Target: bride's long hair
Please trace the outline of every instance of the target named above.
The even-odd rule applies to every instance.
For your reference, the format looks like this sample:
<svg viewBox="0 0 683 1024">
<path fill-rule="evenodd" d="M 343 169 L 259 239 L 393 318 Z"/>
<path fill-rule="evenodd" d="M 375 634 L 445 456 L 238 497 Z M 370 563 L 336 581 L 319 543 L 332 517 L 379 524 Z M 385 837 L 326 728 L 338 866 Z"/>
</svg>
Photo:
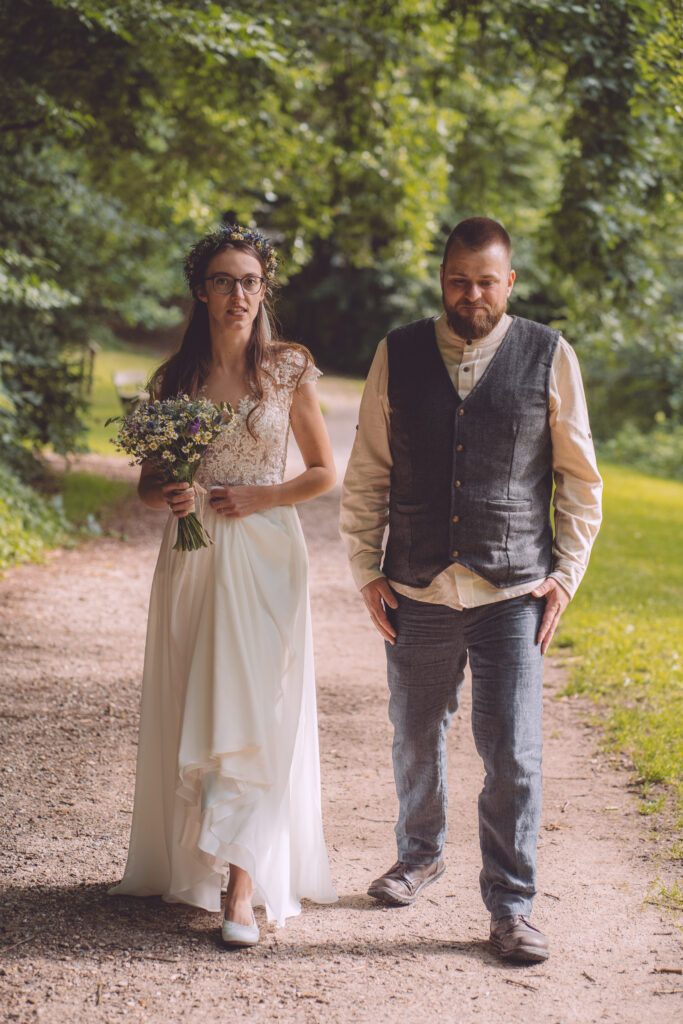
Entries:
<svg viewBox="0 0 683 1024">
<path fill-rule="evenodd" d="M 179 349 L 154 372 L 147 386 L 151 396 L 162 399 L 184 394 L 194 397 L 199 393 L 209 374 L 211 366 L 211 340 L 207 305 L 198 298 L 197 289 L 204 282 L 209 263 L 220 252 L 233 249 L 246 253 L 259 261 L 266 281 L 266 294 L 261 302 L 253 324 L 246 352 L 247 378 L 250 391 L 257 403 L 247 415 L 247 426 L 251 433 L 250 420 L 259 408 L 264 396 L 264 376 L 274 379 L 270 368 L 278 352 L 288 348 L 302 351 L 307 357 L 303 362 L 302 375 L 309 360 L 313 362 L 310 352 L 303 346 L 282 341 L 273 310 L 274 280 L 268 269 L 268 250 L 264 255 L 251 241 L 229 238 L 229 230 L 226 228 L 205 236 L 192 247 L 185 261 L 185 272 L 193 298 L 193 304 L 186 329 Z M 274 266 L 274 256 L 269 262 Z"/>
</svg>

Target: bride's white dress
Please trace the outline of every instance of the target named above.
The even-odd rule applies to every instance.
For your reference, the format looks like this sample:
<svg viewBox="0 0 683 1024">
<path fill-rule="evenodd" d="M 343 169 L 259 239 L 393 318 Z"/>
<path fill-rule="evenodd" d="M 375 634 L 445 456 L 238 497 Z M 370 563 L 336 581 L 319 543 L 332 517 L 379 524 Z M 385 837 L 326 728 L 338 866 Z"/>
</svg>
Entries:
<svg viewBox="0 0 683 1024">
<path fill-rule="evenodd" d="M 283 924 L 286 917 L 299 913 L 301 897 L 325 904 L 335 900 L 322 828 L 316 702 L 305 544 L 296 508 L 286 505 L 238 519 L 217 516 L 205 501 L 203 520 L 214 544 L 194 552 L 174 552 L 178 520 L 168 517 L 151 591 L 142 694 L 134 810 L 127 865 L 122 882 L 110 892 L 142 896 L 161 894 L 164 899 L 219 911 L 221 885 L 230 862 L 246 869 L 255 883 L 254 905 L 265 905 L 268 919 Z M 274 380 L 267 381 L 263 403 L 251 419 L 252 437 L 245 424 L 254 399 L 244 398 L 223 437 L 206 452 L 195 480 L 208 490 L 212 484 L 276 484 L 284 479 L 290 407 L 295 387 L 320 375 L 299 350 L 285 349 L 271 368 Z"/>
</svg>

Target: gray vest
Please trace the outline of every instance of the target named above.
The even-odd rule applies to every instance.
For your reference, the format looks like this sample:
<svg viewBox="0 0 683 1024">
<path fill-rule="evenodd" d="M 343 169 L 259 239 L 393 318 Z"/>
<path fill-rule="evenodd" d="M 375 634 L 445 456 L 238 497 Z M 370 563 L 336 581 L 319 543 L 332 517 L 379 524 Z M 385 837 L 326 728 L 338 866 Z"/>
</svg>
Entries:
<svg viewBox="0 0 683 1024">
<path fill-rule="evenodd" d="M 548 575 L 552 564 L 552 531 L 550 521 L 552 482 L 552 451 L 548 417 L 549 376 L 559 332 L 516 316 L 480 381 L 464 400 L 456 393 L 437 346 L 433 319 L 424 319 L 390 332 L 387 338 L 389 376 L 390 442 L 393 463 L 391 475 L 389 534 L 383 570 L 387 577 L 408 585 L 425 588 L 441 571 L 457 561 L 501 589 Z"/>
</svg>

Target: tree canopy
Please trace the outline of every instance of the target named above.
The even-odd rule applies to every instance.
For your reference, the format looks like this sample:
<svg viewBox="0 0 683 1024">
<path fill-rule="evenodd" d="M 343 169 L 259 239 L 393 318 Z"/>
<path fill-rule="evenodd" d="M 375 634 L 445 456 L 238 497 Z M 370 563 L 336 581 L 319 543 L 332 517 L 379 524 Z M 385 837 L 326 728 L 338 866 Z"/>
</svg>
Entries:
<svg viewBox="0 0 683 1024">
<path fill-rule="evenodd" d="M 582 356 L 598 432 L 607 436 L 624 417 L 646 429 L 656 416 L 680 417 L 683 410 L 680 167 L 676 146 L 683 116 L 680 0 L 353 0 L 237 3 L 179 0 L 5 0 L 0 3 L 0 304 L 0 432 L 7 447 L 20 439 L 69 451 L 79 440 L 79 359 L 85 343 L 119 327 L 163 328 L 177 322 L 183 287 L 179 264 L 186 245 L 228 212 L 271 233 L 285 256 L 281 307 L 285 331 L 305 343 L 331 368 L 361 372 L 387 328 L 438 308 L 438 263 L 448 229 L 465 215 L 484 214 L 502 220 L 513 237 L 518 276 L 515 311 L 560 326 Z"/>
</svg>

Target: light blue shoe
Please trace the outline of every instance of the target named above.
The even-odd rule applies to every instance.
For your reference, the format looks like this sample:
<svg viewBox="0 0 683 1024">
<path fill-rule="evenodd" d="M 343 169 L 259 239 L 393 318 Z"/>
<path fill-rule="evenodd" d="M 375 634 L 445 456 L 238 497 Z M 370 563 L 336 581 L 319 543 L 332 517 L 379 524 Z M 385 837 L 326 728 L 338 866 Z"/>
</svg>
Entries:
<svg viewBox="0 0 683 1024">
<path fill-rule="evenodd" d="M 246 947 L 255 946 L 259 941 L 260 935 L 258 926 L 252 913 L 252 925 L 244 925 L 227 920 L 224 917 L 221 927 L 221 936 L 224 944 L 231 947 Z"/>
</svg>

